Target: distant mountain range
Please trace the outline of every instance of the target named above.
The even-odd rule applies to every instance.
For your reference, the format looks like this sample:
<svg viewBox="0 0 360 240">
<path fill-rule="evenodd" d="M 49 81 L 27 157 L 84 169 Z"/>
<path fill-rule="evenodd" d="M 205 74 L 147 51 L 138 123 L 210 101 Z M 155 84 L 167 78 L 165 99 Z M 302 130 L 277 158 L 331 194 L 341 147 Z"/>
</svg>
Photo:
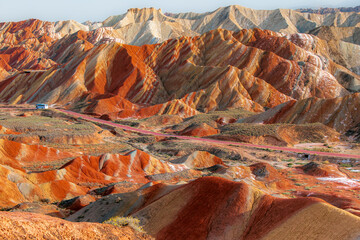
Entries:
<svg viewBox="0 0 360 240">
<path fill-rule="evenodd" d="M 101 22 L 91 22 L 79 23 L 72 20 L 53 22 L 55 23 L 42 21 L 49 27 L 42 30 L 49 36 L 56 39 L 64 37 L 65 35 L 74 33 L 80 30 L 93 32 L 93 34 L 104 40 L 114 41 L 134 45 L 152 44 L 162 42 L 168 39 L 184 36 L 196 36 L 215 29 L 220 28 L 232 31 L 238 31 L 245 29 L 260 28 L 288 34 L 301 33 L 306 33 L 316 28 L 324 26 L 345 27 L 360 27 L 360 17 L 359 13 L 337 12 L 322 15 L 303 13 L 293 10 L 284 9 L 270 10 L 256 10 L 238 6 L 221 7 L 214 11 L 205 13 L 184 13 L 176 14 L 168 13 L 164 14 L 160 9 L 151 8 L 143 9 L 130 9 L 125 13 L 120 15 L 112 16 Z M 0 23 L 0 33 L 4 34 L 10 25 L 16 23 Z"/>
<path fill-rule="evenodd" d="M 333 13 L 344 12 L 354 12 L 359 13 L 360 11 L 360 6 L 355 6 L 357 7 L 350 7 L 332 8 L 321 8 L 317 9 L 305 8 L 297 9 L 297 11 L 304 13 L 308 13 L 325 14 Z"/>
</svg>

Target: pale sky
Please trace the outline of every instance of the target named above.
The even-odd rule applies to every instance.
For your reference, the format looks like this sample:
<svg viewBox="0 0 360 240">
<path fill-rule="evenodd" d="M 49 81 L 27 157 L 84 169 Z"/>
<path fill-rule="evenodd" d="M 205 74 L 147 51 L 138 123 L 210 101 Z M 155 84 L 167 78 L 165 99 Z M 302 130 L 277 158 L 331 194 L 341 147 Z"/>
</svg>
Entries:
<svg viewBox="0 0 360 240">
<path fill-rule="evenodd" d="M 18 21 L 31 18 L 35 18 L 50 21 L 67 20 L 71 19 L 79 22 L 83 22 L 87 20 L 94 21 L 103 21 L 109 16 L 123 14 L 130 8 L 137 8 L 150 7 L 161 8 L 163 12 L 170 12 L 174 13 L 185 12 L 199 12 L 197 13 L 212 11 L 220 7 L 231 5 L 239 5 L 256 9 L 268 9 L 287 8 L 294 9 L 304 7 L 308 8 L 331 7 L 352 7 L 360 5 L 360 0 L 256 0 L 183 0 L 179 1 L 163 0 L 56 0 L 0 0 L 0 22 L 9 21 Z"/>
</svg>

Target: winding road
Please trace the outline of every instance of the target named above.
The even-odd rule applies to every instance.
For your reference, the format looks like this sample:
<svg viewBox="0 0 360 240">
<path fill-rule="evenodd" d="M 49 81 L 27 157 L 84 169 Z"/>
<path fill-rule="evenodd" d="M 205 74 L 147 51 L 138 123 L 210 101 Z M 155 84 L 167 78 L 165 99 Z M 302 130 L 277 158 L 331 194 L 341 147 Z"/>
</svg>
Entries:
<svg viewBox="0 0 360 240">
<path fill-rule="evenodd" d="M 122 128 L 122 129 L 136 132 L 155 136 L 168 137 L 173 137 L 179 139 L 197 141 L 216 144 L 229 145 L 234 145 L 238 146 L 255 148 L 264 149 L 268 149 L 282 151 L 300 153 L 312 155 L 326 156 L 331 157 L 336 157 L 348 159 L 360 159 L 360 155 L 347 154 L 339 153 L 334 153 L 314 151 L 300 149 L 287 147 L 282 147 L 267 145 L 261 145 L 228 141 L 217 140 L 215 139 L 203 138 L 184 136 L 155 132 L 136 128 L 124 125 L 119 124 L 104 120 L 92 117 L 87 115 L 74 112 L 68 110 L 60 109 L 56 110 L 75 117 L 80 117 L 89 121 L 100 123 L 115 127 Z"/>
</svg>

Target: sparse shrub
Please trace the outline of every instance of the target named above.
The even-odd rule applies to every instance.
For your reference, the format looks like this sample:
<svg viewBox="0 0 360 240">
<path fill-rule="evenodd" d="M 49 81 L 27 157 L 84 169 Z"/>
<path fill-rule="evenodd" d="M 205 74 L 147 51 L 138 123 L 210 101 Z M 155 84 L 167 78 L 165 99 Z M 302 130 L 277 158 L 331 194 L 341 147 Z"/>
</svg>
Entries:
<svg viewBox="0 0 360 240">
<path fill-rule="evenodd" d="M 269 152 L 274 152 L 275 150 L 267 148 L 259 148 L 259 150 L 261 150 Z"/>
<path fill-rule="evenodd" d="M 144 230 L 140 224 L 140 220 L 136 218 L 132 217 L 123 217 L 115 216 L 117 217 L 113 217 L 103 222 L 103 223 L 108 224 L 115 225 L 113 226 L 120 227 L 129 226 L 135 230 L 142 233 L 146 232 Z"/>
<path fill-rule="evenodd" d="M 340 167 L 346 167 L 344 168 L 348 167 L 352 167 L 352 164 L 346 163 L 340 163 L 340 165 L 339 163 Z"/>
<path fill-rule="evenodd" d="M 40 202 L 49 204 L 50 203 L 50 199 L 46 198 L 42 198 L 41 200 L 40 198 Z"/>
<path fill-rule="evenodd" d="M 293 162 L 294 160 L 290 158 L 291 159 L 282 159 L 282 161 L 287 162 Z"/>
<path fill-rule="evenodd" d="M 313 151 L 322 152 L 329 152 L 331 153 L 338 152 L 337 150 L 330 148 L 306 148 L 305 150 Z M 313 154 L 314 156 L 317 154 Z"/>
</svg>

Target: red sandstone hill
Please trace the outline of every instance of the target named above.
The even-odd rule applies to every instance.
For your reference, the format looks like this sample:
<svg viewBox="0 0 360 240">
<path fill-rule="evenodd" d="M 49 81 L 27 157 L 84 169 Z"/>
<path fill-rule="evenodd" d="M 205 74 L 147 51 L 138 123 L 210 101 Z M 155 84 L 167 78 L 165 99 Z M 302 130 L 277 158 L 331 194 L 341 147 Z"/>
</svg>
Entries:
<svg viewBox="0 0 360 240">
<path fill-rule="evenodd" d="M 311 238 L 322 239 L 353 239 L 360 236 L 360 219 L 344 211 L 331 206 L 321 200 L 314 198 L 302 198 L 292 199 L 276 198 L 265 194 L 259 190 L 241 182 L 236 182 L 214 177 L 203 177 L 185 185 L 175 186 L 158 185 L 133 193 L 112 195 L 93 203 L 70 217 L 71 221 L 82 221 L 101 222 L 105 219 L 115 216 L 129 215 L 138 218 L 145 231 L 157 239 L 283 239 L 307 239 Z"/>
<path fill-rule="evenodd" d="M 153 116 L 174 114 L 184 118 L 203 112 L 233 108 L 240 108 L 255 112 L 261 112 L 287 102 L 302 100 L 306 102 L 315 97 L 321 99 L 332 99 L 342 106 L 341 101 L 345 101 L 349 94 L 360 90 L 359 63 L 357 59 L 358 46 L 354 37 L 357 33 L 357 22 L 353 19 L 341 25 L 337 25 L 326 19 L 312 17 L 307 20 L 316 24 L 310 30 L 321 38 L 301 33 L 287 34 L 300 31 L 298 24 L 290 25 L 296 20 L 284 10 L 272 12 L 289 24 L 287 29 L 276 29 L 279 33 L 255 28 L 240 31 L 243 17 L 247 16 L 252 27 L 267 26 L 260 24 L 271 11 L 263 11 L 258 21 L 252 18 L 260 12 L 235 6 L 231 6 L 203 15 L 192 14 L 166 15 L 155 9 L 133 9 L 122 15 L 111 17 L 102 23 L 97 24 L 80 24 L 73 21 L 47 22 L 32 19 L 24 22 L 0 23 L 0 101 L 12 103 L 43 102 L 65 106 L 111 120 L 130 117 L 145 118 Z M 170 26 L 172 33 L 168 36 L 179 37 L 153 45 L 133 46 L 122 44 L 125 31 L 130 36 L 146 26 L 152 29 L 159 23 Z M 334 111 L 332 120 L 324 118 L 321 122 L 340 131 L 347 131 L 359 123 L 348 123 L 347 116 Z M 196 127 L 180 134 L 205 136 L 216 134 L 218 130 L 203 126 Z M 154 37 L 153 33 L 146 32 L 141 38 L 143 43 L 149 43 L 165 40 L 163 36 Z M 308 113 L 294 118 L 304 118 L 300 121 L 291 120 L 287 122 L 312 122 Z M 194 22 L 189 25 L 191 30 L 180 27 L 191 18 Z M 212 19 L 207 25 L 199 22 L 205 15 Z M 232 20 L 224 24 L 220 18 L 221 14 Z M 236 31 L 218 29 L 209 31 L 219 27 Z M 345 28 L 352 28 L 350 35 Z M 323 25 L 333 26 L 328 30 Z M 313 29 L 318 26 L 323 30 Z"/>
<path fill-rule="evenodd" d="M 325 42 L 315 37 L 301 34 L 285 35 L 269 31 L 255 29 L 236 32 L 221 30 L 215 30 L 194 38 L 186 37 L 170 40 L 161 44 L 138 47 L 115 43 L 96 45 L 91 44 L 91 34 L 79 31 L 56 42 L 47 52 L 49 60 L 57 62 L 58 65 L 43 71 L 28 70 L 13 74 L 0 82 L 0 100 L 11 103 L 34 102 L 45 102 L 63 105 L 71 103 L 69 107 L 100 115 L 106 114 L 111 118 L 137 117 L 142 118 L 154 115 L 175 114 L 186 117 L 202 112 L 232 108 L 242 108 L 259 113 L 266 108 L 271 108 L 293 99 L 303 99 L 311 97 L 326 98 L 342 97 L 358 89 L 359 76 L 347 69 L 329 60 L 329 50 Z M 21 65 L 14 65 L 22 69 Z"/>
<path fill-rule="evenodd" d="M 161 44 L 145 45 L 140 47 L 121 44 L 114 42 L 102 42 L 101 37 L 94 37 L 94 32 L 81 31 L 62 37 L 48 33 L 53 39 L 40 49 L 37 42 L 24 48 L 28 40 L 44 36 L 39 29 L 45 25 L 36 20 L 12 25 L 2 29 L 7 34 L 18 34 L 19 29 L 26 28 L 33 33 L 20 42 L 11 43 L 7 40 L 3 40 L 4 48 L 0 52 L 3 65 L 3 78 L 0 82 L 0 101 L 12 103 L 37 102 L 45 102 L 67 107 L 111 119 L 134 117 L 145 118 L 153 116 L 174 114 L 184 118 L 203 112 L 233 108 L 240 108 L 255 112 L 262 112 L 267 109 L 296 103 L 300 99 L 299 105 L 319 99 L 318 104 L 345 106 L 347 99 L 355 98 L 349 94 L 360 89 L 360 77 L 338 63 L 349 67 L 347 63 L 352 59 L 349 54 L 341 55 L 340 50 L 335 53 L 336 46 L 311 35 L 301 34 L 286 35 L 266 30 L 257 29 L 234 32 L 218 29 L 196 37 L 184 37 L 167 41 Z M 323 113 L 321 118 L 311 112 L 319 109 L 315 107 L 304 109 L 303 114 L 294 116 L 291 121 L 279 120 L 266 121 L 266 123 L 274 122 L 305 123 L 319 121 L 341 132 L 346 131 L 357 125 L 358 121 L 351 123 L 346 119 L 349 115 L 328 108 L 331 113 Z M 203 127 L 182 134 L 197 134 Z M 355 111 L 356 107 L 351 107 L 340 111 Z M 290 113 L 283 107 L 283 112 L 290 116 L 296 112 Z M 212 130 L 204 135 L 215 134 L 217 129 Z"/>
<path fill-rule="evenodd" d="M 38 201 L 42 199 L 48 199 L 53 202 L 62 200 L 86 194 L 91 189 L 95 186 L 103 186 L 114 182 L 127 181 L 137 183 L 146 183 L 150 181 L 145 176 L 156 174 L 179 172 L 189 168 L 183 164 L 174 164 L 161 161 L 140 150 L 131 152 L 125 155 L 115 154 L 107 154 L 100 156 L 87 156 L 87 155 L 76 157 L 71 154 L 47 147 L 36 145 L 28 145 L 1 139 L 0 140 L 0 207 L 11 207 L 19 203 L 27 201 Z M 25 171 L 30 167 L 34 168 L 34 166 L 38 166 L 36 171 Z M 206 163 L 199 163 L 198 166 L 207 166 Z M 54 165 L 59 165 L 54 171 Z M 199 158 L 195 157 L 194 161 Z"/>
</svg>

